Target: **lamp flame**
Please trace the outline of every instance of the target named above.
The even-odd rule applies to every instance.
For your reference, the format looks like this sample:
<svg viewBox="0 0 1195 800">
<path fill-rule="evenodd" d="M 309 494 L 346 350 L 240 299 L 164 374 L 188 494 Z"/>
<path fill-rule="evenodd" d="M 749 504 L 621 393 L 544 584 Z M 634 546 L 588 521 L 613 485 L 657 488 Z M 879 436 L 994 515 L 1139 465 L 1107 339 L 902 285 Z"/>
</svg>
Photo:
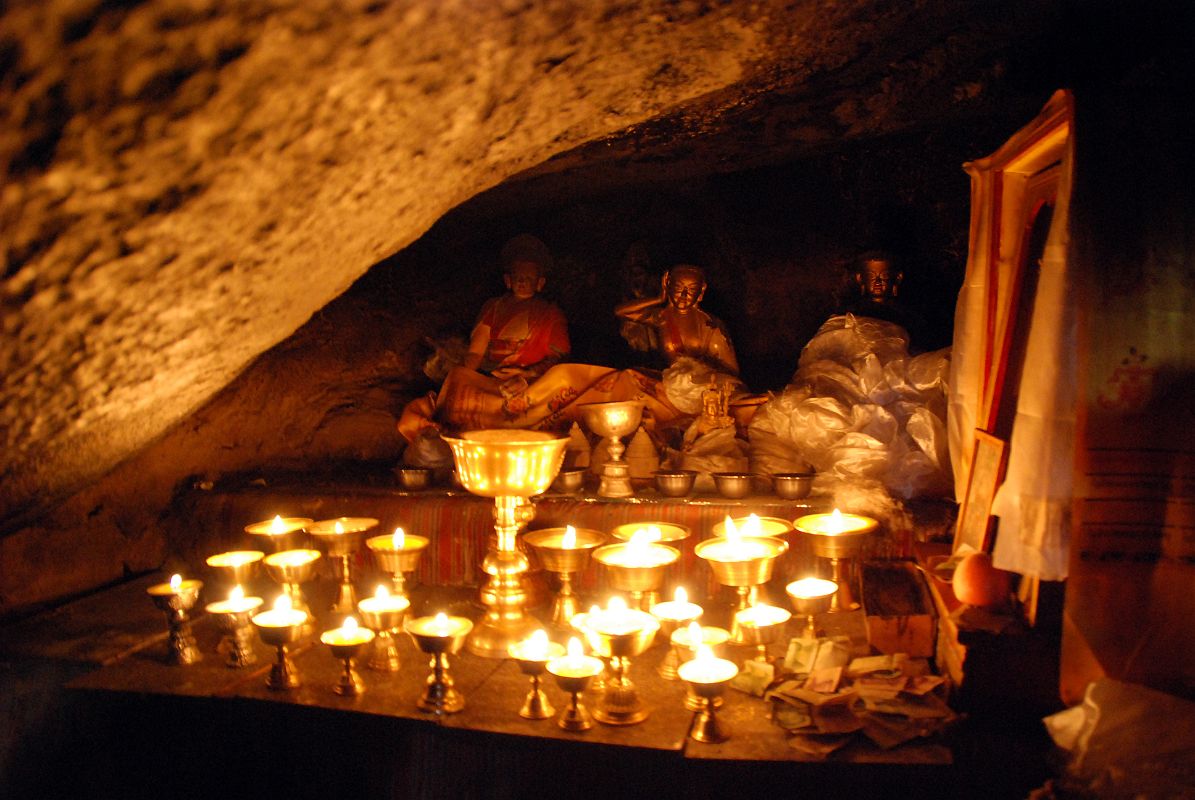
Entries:
<svg viewBox="0 0 1195 800">
<path fill-rule="evenodd" d="M 169 583 L 172 591 L 177 593 L 181 587 L 182 579 L 181 575 L 175 573 L 170 579 Z"/>
<path fill-rule="evenodd" d="M 375 590 L 374 597 L 378 599 L 384 599 L 390 597 L 390 593 L 385 585 L 379 584 Z"/>
<path fill-rule="evenodd" d="M 745 536 L 753 536 L 758 537 L 763 535 L 763 529 L 761 520 L 757 514 L 751 513 L 743 526 L 741 533 Z"/>
<path fill-rule="evenodd" d="M 270 533 L 275 534 L 281 534 L 286 533 L 286 526 L 280 515 L 276 515 L 273 519 L 270 526 Z"/>
<path fill-rule="evenodd" d="M 694 647 L 703 642 L 702 626 L 694 620 L 688 627 L 688 635 L 690 646 Z"/>
<path fill-rule="evenodd" d="M 625 612 L 628 607 L 624 598 L 617 595 L 610 598 L 607 605 L 607 611 Z"/>
<path fill-rule="evenodd" d="M 334 530 L 336 534 L 342 534 L 346 531 L 343 525 L 339 520 L 335 521 Z"/>
<path fill-rule="evenodd" d="M 568 525 L 562 539 L 561 546 L 565 549 L 575 549 L 577 545 L 577 535 L 576 530 L 573 526 Z"/>
<path fill-rule="evenodd" d="M 715 657 L 711 647 L 703 643 L 697 645 L 695 659 L 699 661 L 709 661 L 714 659 Z"/>
<path fill-rule="evenodd" d="M 674 596 L 674 603 L 683 604 L 688 602 L 688 596 L 686 590 L 682 587 L 678 586 L 675 591 Z"/>
<path fill-rule="evenodd" d="M 349 615 L 344 621 L 342 628 L 345 632 L 351 633 L 356 631 L 359 627 L 359 624 L 355 617 Z"/>
<path fill-rule="evenodd" d="M 402 527 L 397 527 L 392 537 L 392 542 L 394 550 L 402 550 L 405 546 L 405 533 Z"/>
<path fill-rule="evenodd" d="M 287 594 L 283 594 L 278 597 L 274 603 L 273 608 L 275 611 L 284 612 L 288 612 L 292 610 L 292 603 L 290 598 Z"/>
<path fill-rule="evenodd" d="M 243 588 L 238 583 L 231 591 L 229 595 L 229 600 L 235 602 L 239 602 L 243 600 L 245 596 Z"/>
<path fill-rule="evenodd" d="M 839 509 L 836 506 L 831 513 L 830 522 L 830 532 L 835 533 L 841 533 L 845 528 L 845 521 L 843 516 Z"/>
<path fill-rule="evenodd" d="M 567 653 L 568 657 L 574 659 L 582 657 L 584 653 L 583 647 L 581 641 L 576 637 L 570 637 L 570 638 L 567 644 Z"/>
</svg>

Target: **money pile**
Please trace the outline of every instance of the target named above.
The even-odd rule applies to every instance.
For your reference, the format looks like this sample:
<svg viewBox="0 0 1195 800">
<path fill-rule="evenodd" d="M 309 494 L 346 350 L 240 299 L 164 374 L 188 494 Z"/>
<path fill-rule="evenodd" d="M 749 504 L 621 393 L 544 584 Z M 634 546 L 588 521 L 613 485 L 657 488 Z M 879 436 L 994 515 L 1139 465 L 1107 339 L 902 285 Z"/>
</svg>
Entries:
<svg viewBox="0 0 1195 800">
<path fill-rule="evenodd" d="M 928 660 L 900 654 L 851 657 L 851 643 L 843 637 L 827 637 L 819 639 L 794 639 L 790 642 L 779 677 L 770 669 L 757 669 L 736 688 L 764 698 L 770 705 L 770 717 L 774 723 L 789 733 L 788 745 L 813 758 L 823 758 L 849 743 L 855 736 L 863 736 L 886 750 L 913 739 L 937 733 L 957 717 L 939 695 L 944 679 L 931 673 Z"/>
</svg>

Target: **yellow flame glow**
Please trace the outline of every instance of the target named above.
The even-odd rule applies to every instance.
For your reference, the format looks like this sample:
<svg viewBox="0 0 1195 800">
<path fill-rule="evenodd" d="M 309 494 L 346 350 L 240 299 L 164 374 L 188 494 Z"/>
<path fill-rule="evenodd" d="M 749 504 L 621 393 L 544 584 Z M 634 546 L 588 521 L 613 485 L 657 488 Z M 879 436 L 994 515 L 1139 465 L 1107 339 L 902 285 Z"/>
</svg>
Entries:
<svg viewBox="0 0 1195 800">
<path fill-rule="evenodd" d="M 760 517 L 755 513 L 751 513 L 744 524 L 741 533 L 745 536 L 761 536 L 764 534 L 762 524 Z"/>
<path fill-rule="evenodd" d="M 349 615 L 344 621 L 342 628 L 345 632 L 351 633 L 356 631 L 359 627 L 359 624 L 355 617 Z"/>
<path fill-rule="evenodd" d="M 576 637 L 570 637 L 570 638 L 567 644 L 567 654 L 569 658 L 579 658 L 585 655 L 581 641 Z"/>
<path fill-rule="evenodd" d="M 384 599 L 389 597 L 390 593 L 386 586 L 380 583 L 375 590 L 374 597 L 380 599 Z"/>
<path fill-rule="evenodd" d="M 443 612 L 438 612 L 433 619 L 433 627 L 438 635 L 444 636 L 448 635 L 449 629 L 449 625 L 447 615 Z"/>
<path fill-rule="evenodd" d="M 702 626 L 694 620 L 688 627 L 688 636 L 690 645 L 695 646 L 703 641 Z"/>
<path fill-rule="evenodd" d="M 174 574 L 170 579 L 169 583 L 172 591 L 177 592 L 181 588 L 182 578 L 180 574 Z"/>
<path fill-rule="evenodd" d="M 715 657 L 711 647 L 703 643 L 697 646 L 695 658 L 699 661 L 712 661 Z"/>
<path fill-rule="evenodd" d="M 628 610 L 627 604 L 624 598 L 616 595 L 610 598 L 607 605 L 607 610 L 619 612 Z"/>
<path fill-rule="evenodd" d="M 292 610 L 292 605 L 290 597 L 285 594 L 283 594 L 278 597 L 274 603 L 273 608 L 275 611 L 288 612 Z"/>
<path fill-rule="evenodd" d="M 244 600 L 244 590 L 238 583 L 229 594 L 229 601 L 238 602 Z"/>
<path fill-rule="evenodd" d="M 393 548 L 397 550 L 402 550 L 405 546 L 405 532 L 401 527 L 397 527 L 392 537 Z"/>
<path fill-rule="evenodd" d="M 835 533 L 839 533 L 845 530 L 845 521 L 843 515 L 839 509 L 836 506 L 831 513 L 829 528 L 829 532 Z"/>
<path fill-rule="evenodd" d="M 273 519 L 270 526 L 270 532 L 274 534 L 281 534 L 286 532 L 286 526 L 280 515 L 276 515 Z"/>
<path fill-rule="evenodd" d="M 678 586 L 675 591 L 674 596 L 674 602 L 682 604 L 688 602 L 688 596 L 686 590 L 682 587 Z"/>
<path fill-rule="evenodd" d="M 577 535 L 576 530 L 573 526 L 568 525 L 562 539 L 561 547 L 565 549 L 575 549 L 577 545 Z"/>
<path fill-rule="evenodd" d="M 345 531 L 343 524 L 339 521 L 335 521 L 334 530 L 336 534 L 343 534 Z"/>
</svg>

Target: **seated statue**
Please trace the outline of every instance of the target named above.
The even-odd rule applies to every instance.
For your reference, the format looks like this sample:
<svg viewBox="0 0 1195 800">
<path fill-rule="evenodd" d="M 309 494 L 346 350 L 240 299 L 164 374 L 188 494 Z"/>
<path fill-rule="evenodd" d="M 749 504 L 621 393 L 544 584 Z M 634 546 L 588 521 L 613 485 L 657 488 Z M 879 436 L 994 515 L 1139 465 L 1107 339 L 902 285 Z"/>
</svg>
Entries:
<svg viewBox="0 0 1195 800">
<path fill-rule="evenodd" d="M 731 341 L 722 322 L 699 307 L 707 287 L 703 271 L 695 265 L 677 265 L 663 275 L 660 296 L 624 302 L 615 309 L 615 314 L 622 320 L 644 326 L 649 332 L 647 340 L 669 365 L 684 355 L 697 359 L 719 372 L 737 376 L 739 367 Z"/>
<path fill-rule="evenodd" d="M 545 271 L 551 266 L 551 257 L 545 245 L 534 236 L 524 234 L 511 239 L 503 248 L 501 254 L 505 284 L 509 292 L 485 303 L 474 326 L 463 366 L 483 372 L 501 380 L 538 377 L 569 354 L 570 346 L 565 316 L 556 305 L 538 296 L 546 281 Z"/>
</svg>

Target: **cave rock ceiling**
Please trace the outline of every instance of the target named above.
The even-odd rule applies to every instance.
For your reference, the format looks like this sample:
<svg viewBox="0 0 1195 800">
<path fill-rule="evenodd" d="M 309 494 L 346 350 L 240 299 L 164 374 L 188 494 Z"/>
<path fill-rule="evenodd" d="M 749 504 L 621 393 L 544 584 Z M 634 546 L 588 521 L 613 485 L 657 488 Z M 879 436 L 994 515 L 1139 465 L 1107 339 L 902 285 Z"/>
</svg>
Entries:
<svg viewBox="0 0 1195 800">
<path fill-rule="evenodd" d="M 17 517 L 97 479 L 195 411 L 262 353 L 283 340 L 375 263 L 409 245 L 451 208 L 500 183 L 598 169 L 611 180 L 739 168 L 792 159 L 842 141 L 987 114 L 1000 105 L 1004 53 L 1022 38 L 1052 25 L 1052 2 L 990 4 L 856 0 L 778 2 L 379 0 L 21 0 L 7 3 L 0 19 L 0 163 L 4 176 L 0 214 L 2 283 L 0 521 Z"/>
</svg>

